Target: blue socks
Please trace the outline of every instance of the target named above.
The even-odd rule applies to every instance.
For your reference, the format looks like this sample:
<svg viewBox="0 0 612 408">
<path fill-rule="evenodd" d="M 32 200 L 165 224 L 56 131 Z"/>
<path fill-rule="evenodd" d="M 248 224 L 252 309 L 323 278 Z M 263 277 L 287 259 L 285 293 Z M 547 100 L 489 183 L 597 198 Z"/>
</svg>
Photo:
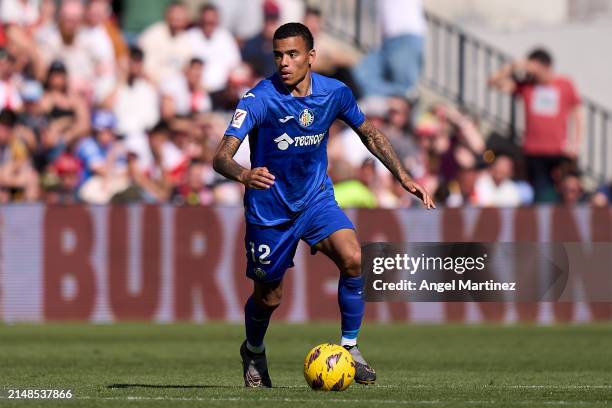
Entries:
<svg viewBox="0 0 612 408">
<path fill-rule="evenodd" d="M 338 287 L 338 301 L 341 314 L 342 346 L 354 346 L 357 342 L 357 338 L 361 324 L 364 315 L 365 303 L 362 293 L 363 289 L 362 277 L 349 277 L 341 275 Z M 263 340 L 269 324 L 272 313 L 272 311 L 261 307 L 255 303 L 251 296 L 244 306 L 245 318 L 245 324 L 247 343 L 247 347 L 251 352 L 258 353 L 264 352 L 265 348 Z"/>
<path fill-rule="evenodd" d="M 341 315 L 341 327 L 342 333 L 341 346 L 354 346 L 357 342 L 357 337 L 361 324 L 364 315 L 365 303 L 362 293 L 363 289 L 362 277 L 350 277 L 341 275 L 338 288 L 338 299 Z"/>
<path fill-rule="evenodd" d="M 256 353 L 262 353 L 265 349 L 263 341 L 266 331 L 268 327 L 272 311 L 261 307 L 255 303 L 251 296 L 247 301 L 244 308 L 245 316 L 245 324 L 247 343 L 246 345 L 249 351 Z"/>
</svg>

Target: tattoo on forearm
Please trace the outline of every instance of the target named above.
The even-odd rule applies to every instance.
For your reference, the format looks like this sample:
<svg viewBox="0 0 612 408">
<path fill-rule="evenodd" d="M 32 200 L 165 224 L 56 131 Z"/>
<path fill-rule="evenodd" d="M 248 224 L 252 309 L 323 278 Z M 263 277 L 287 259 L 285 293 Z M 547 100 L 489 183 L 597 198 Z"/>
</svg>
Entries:
<svg viewBox="0 0 612 408">
<path fill-rule="evenodd" d="M 240 181 L 239 179 L 241 174 L 245 169 L 233 159 L 233 158 L 239 147 L 241 142 L 239 139 L 232 137 L 224 137 L 216 152 L 214 159 L 213 166 L 216 171 L 222 175 L 234 181 Z"/>
<path fill-rule="evenodd" d="M 398 157 L 386 136 L 381 133 L 378 129 L 371 124 L 369 120 L 365 120 L 361 126 L 357 130 L 358 135 L 368 150 L 378 158 L 398 180 L 403 181 L 409 178 L 409 176 Z"/>
</svg>

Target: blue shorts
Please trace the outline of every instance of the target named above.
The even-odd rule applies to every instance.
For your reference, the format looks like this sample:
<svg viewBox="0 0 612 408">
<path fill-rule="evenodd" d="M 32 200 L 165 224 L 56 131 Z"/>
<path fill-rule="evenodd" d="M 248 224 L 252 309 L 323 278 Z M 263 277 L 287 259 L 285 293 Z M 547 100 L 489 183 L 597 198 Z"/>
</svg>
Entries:
<svg viewBox="0 0 612 408">
<path fill-rule="evenodd" d="M 247 259 L 247 277 L 259 282 L 274 282 L 282 279 L 287 269 L 294 266 L 293 260 L 299 241 L 303 240 L 312 247 L 335 232 L 342 229 L 354 229 L 352 222 L 339 207 L 333 196 L 321 200 L 305 210 L 293 221 L 273 226 L 263 226 L 247 223 L 245 239 L 245 244 Z"/>
</svg>

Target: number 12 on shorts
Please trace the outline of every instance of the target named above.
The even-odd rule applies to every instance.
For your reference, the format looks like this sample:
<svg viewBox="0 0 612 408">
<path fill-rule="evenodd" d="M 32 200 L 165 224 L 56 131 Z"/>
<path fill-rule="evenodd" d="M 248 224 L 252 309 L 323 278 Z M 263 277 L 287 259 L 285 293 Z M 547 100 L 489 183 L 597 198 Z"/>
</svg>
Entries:
<svg viewBox="0 0 612 408">
<path fill-rule="evenodd" d="M 264 265 L 270 264 L 270 260 L 266 259 L 269 255 L 271 251 L 269 246 L 265 244 L 260 244 L 257 249 L 259 256 L 256 255 L 255 251 L 256 246 L 253 242 L 249 242 L 251 255 L 253 262 L 257 263 L 258 262 Z"/>
</svg>

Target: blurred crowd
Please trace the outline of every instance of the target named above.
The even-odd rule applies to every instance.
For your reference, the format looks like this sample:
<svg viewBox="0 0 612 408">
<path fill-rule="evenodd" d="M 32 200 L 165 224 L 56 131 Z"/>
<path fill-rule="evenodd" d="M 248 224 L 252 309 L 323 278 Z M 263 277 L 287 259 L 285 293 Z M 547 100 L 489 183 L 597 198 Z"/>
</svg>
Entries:
<svg viewBox="0 0 612 408">
<path fill-rule="evenodd" d="M 158 8 L 161 19 L 139 26 L 143 1 L 77 0 L 0 0 L 0 202 L 93 203 L 169 203 L 192 205 L 239 205 L 242 201 L 242 186 L 224 179 L 212 170 L 211 159 L 239 99 L 262 78 L 273 73 L 272 35 L 277 27 L 286 21 L 302 21 L 313 31 L 318 57 L 313 70 L 343 80 L 353 89 L 366 116 L 387 135 L 410 173 L 434 195 L 438 204 L 450 206 L 518 206 L 541 202 L 579 203 L 586 200 L 574 161 L 563 162 L 551 172 L 552 190 L 546 201 L 538 198 L 522 154 L 498 137 L 483 137 L 478 120 L 450 104 L 438 103 L 426 107 L 414 95 L 423 62 L 424 19 L 421 1 L 381 0 L 379 18 L 384 19 L 381 47 L 366 55 L 324 31 L 322 11 L 299 0 L 277 0 L 198 2 L 197 11 L 178 1 L 152 1 L 147 6 L 147 14 Z M 366 149 L 352 129 L 337 121 L 329 131 L 329 172 L 335 186 L 337 200 L 343 207 L 390 208 L 408 207 L 417 204 Z M 612 188 L 603 187 L 591 198 L 595 204 L 606 205 L 612 195 Z M 242 165 L 249 166 L 248 144 L 244 142 L 236 157 Z"/>
</svg>

